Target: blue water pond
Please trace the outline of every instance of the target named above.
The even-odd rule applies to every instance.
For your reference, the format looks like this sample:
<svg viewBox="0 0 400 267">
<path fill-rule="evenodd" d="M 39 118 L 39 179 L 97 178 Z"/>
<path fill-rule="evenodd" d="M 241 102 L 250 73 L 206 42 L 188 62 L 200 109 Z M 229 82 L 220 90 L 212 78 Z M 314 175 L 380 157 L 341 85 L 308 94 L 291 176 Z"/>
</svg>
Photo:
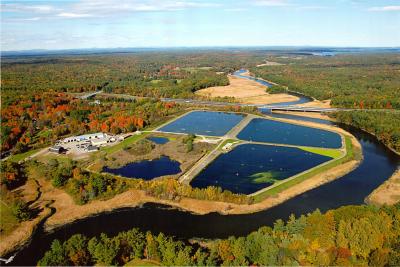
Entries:
<svg viewBox="0 0 400 267">
<path fill-rule="evenodd" d="M 147 137 L 147 139 L 157 144 L 165 144 L 169 142 L 169 139 L 165 137 L 159 137 L 153 136 L 151 137 Z"/>
<path fill-rule="evenodd" d="M 223 136 L 243 119 L 245 115 L 233 113 L 218 112 L 202 111 L 193 111 L 159 129 L 159 131 L 168 132 L 172 132 L 192 134 L 214 136 Z"/>
<path fill-rule="evenodd" d="M 205 188 L 209 186 L 218 186 L 225 190 L 229 190 L 236 193 L 240 193 L 249 194 L 271 185 L 276 181 L 282 180 L 297 174 L 332 159 L 332 158 L 308 152 L 298 148 L 267 145 L 249 144 L 238 146 L 228 153 L 221 155 L 201 172 L 191 183 L 192 187 Z"/>
<path fill-rule="evenodd" d="M 331 148 L 340 148 L 342 144 L 341 136 L 339 134 L 329 131 L 298 125 L 272 120 L 255 118 L 238 134 L 238 138 L 243 140 L 261 142 L 284 144 L 292 145 Z"/>
<path fill-rule="evenodd" d="M 141 178 L 145 180 L 150 180 L 157 177 L 168 175 L 172 175 L 181 172 L 180 163 L 176 161 L 172 160 L 168 156 L 164 156 L 153 160 L 146 160 L 135 162 L 133 162 L 119 168 L 112 168 L 104 167 L 102 171 L 130 178 Z"/>
</svg>

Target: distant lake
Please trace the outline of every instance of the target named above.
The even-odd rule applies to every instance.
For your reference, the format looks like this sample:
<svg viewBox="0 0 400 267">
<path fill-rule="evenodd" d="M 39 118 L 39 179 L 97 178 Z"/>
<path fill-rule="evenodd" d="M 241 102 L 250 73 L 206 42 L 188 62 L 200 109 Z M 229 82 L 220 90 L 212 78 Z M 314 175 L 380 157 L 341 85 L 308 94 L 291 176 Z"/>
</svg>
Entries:
<svg viewBox="0 0 400 267">
<path fill-rule="evenodd" d="M 154 137 L 147 137 L 147 139 L 157 144 L 165 144 L 169 142 L 169 139 L 165 137 L 158 137 L 152 136 Z"/>
<path fill-rule="evenodd" d="M 176 161 L 172 160 L 168 156 L 163 156 L 157 159 L 133 162 L 119 168 L 114 168 L 104 167 L 102 172 L 107 172 L 113 174 L 119 175 L 130 178 L 139 178 L 147 180 L 150 180 L 157 177 L 168 175 L 172 175 L 181 172 L 180 163 Z"/>
<path fill-rule="evenodd" d="M 238 146 L 228 153 L 221 155 L 201 172 L 191 183 L 192 187 L 205 188 L 208 186 L 217 186 L 236 193 L 250 194 L 273 184 L 275 180 L 282 180 L 325 162 L 332 158 L 308 152 L 298 148 L 274 146 L 270 145 L 247 144 Z"/>
<path fill-rule="evenodd" d="M 261 142 L 284 144 L 304 146 L 308 146 L 330 148 L 340 148 L 342 144 L 341 136 L 339 134 L 325 130 L 302 126 L 288 123 L 265 119 L 256 118 L 250 121 L 250 123 L 239 133 L 237 137 L 243 140 Z"/>
<path fill-rule="evenodd" d="M 159 129 L 159 131 L 168 132 L 172 132 L 192 134 L 215 136 L 223 136 L 228 132 L 243 119 L 245 115 L 233 113 L 218 112 L 202 111 L 193 111 Z"/>
</svg>

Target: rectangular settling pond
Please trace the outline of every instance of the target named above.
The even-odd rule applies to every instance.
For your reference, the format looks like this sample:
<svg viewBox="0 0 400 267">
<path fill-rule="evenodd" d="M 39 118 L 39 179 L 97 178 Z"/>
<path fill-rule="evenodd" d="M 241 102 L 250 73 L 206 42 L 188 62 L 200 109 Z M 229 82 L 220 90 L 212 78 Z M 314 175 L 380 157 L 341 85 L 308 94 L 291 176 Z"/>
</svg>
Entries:
<svg viewBox="0 0 400 267">
<path fill-rule="evenodd" d="M 238 146 L 228 153 L 221 155 L 203 170 L 191 183 L 192 187 L 205 188 L 209 186 L 218 186 L 225 190 L 229 190 L 235 193 L 239 193 L 250 194 L 271 185 L 276 181 L 282 180 L 302 172 L 332 159 L 332 158 L 308 152 L 298 148 L 267 145 L 251 144 L 247 144 Z"/>
<path fill-rule="evenodd" d="M 159 131 L 166 132 L 171 132 L 193 134 L 201 135 L 218 136 L 223 136 L 228 132 L 235 126 L 243 119 L 245 115 L 240 114 L 220 112 L 200 111 L 193 111 L 178 119 L 170 123 L 159 129 Z"/>
<path fill-rule="evenodd" d="M 300 146 L 307 146 L 329 148 L 341 148 L 342 144 L 341 136 L 339 134 L 329 131 L 298 125 L 266 119 L 255 118 L 236 136 L 240 139 L 250 141 L 284 144 Z"/>
</svg>

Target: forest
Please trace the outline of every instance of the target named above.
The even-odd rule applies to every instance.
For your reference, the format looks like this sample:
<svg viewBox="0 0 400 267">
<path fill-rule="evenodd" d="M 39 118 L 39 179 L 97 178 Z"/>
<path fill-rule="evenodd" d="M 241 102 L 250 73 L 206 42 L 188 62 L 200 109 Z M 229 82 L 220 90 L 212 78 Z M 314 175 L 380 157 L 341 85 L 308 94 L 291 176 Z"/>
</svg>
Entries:
<svg viewBox="0 0 400 267">
<path fill-rule="evenodd" d="M 375 108 L 400 109 L 400 54 L 376 54 L 348 55 L 344 54 L 331 57 L 300 57 L 292 58 L 275 56 L 271 56 L 269 60 L 281 63 L 284 65 L 254 67 L 249 70 L 256 76 L 288 87 L 289 90 L 302 93 L 320 100 L 331 99 L 333 106 L 338 107 L 368 109 Z"/>
<path fill-rule="evenodd" d="M 2 70 L 1 89 L 2 87 L 1 110 L 1 149 L 16 154 L 48 145 L 62 136 L 98 131 L 118 133 L 140 129 L 155 122 L 160 118 L 173 113 L 179 109 L 177 105 L 164 104 L 155 100 L 119 101 L 103 99 L 100 105 L 77 98 L 80 93 L 101 90 L 107 93 L 121 93 L 144 97 L 166 97 L 195 98 L 194 91 L 208 87 L 229 84 L 226 74 L 246 65 L 249 59 L 255 60 L 256 56 L 249 53 L 236 54 L 234 58 L 232 52 L 221 53 L 211 52 L 196 53 L 192 52 L 178 52 L 160 53 L 155 52 L 141 54 L 70 56 L 28 58 L 2 58 L 1 66 Z"/>
<path fill-rule="evenodd" d="M 272 54 L 262 50 L 234 51 L 185 51 L 155 52 L 101 55 L 85 55 L 21 58 L 3 58 L 1 63 L 2 71 L 1 147 L 2 152 L 9 151 L 15 154 L 46 146 L 63 136 L 98 131 L 118 133 L 140 129 L 179 109 L 179 105 L 165 105 L 154 100 L 118 101 L 103 98 L 100 106 L 78 98 L 79 93 L 101 90 L 107 93 L 121 93 L 143 97 L 198 98 L 193 92 L 202 88 L 229 84 L 226 74 L 241 68 L 248 68 L 257 76 L 281 84 L 270 88 L 267 92 L 276 93 L 284 91 L 286 85 L 291 91 L 296 91 L 321 100 L 331 99 L 333 106 L 363 109 L 379 108 L 394 109 L 400 108 L 400 75 L 400 55 L 393 54 L 338 55 L 334 57 L 302 56 Z M 267 59 L 282 64 L 278 65 L 255 67 Z"/>
<path fill-rule="evenodd" d="M 3 151 L 11 150 L 15 154 L 21 153 L 29 150 L 47 146 L 64 136 L 75 134 L 83 134 L 89 132 L 110 132 L 116 134 L 126 132 L 131 132 L 159 121 L 166 117 L 179 111 L 180 107 L 174 104 L 146 99 L 135 101 L 119 101 L 102 99 L 100 104 L 88 104 L 88 101 L 77 99 L 65 93 L 46 93 L 24 100 L 17 100 L 12 104 L 2 107 L 1 147 Z"/>
<path fill-rule="evenodd" d="M 184 266 L 192 265 L 203 266 L 215 266 L 219 265 L 232 266 L 264 265 L 269 266 L 283 265 L 356 266 L 400 266 L 400 206 L 384 207 L 364 206 L 345 206 L 334 210 L 330 210 L 323 214 L 318 210 L 306 215 L 296 218 L 292 214 L 287 221 L 277 220 L 272 227 L 263 227 L 243 237 L 230 237 L 226 239 L 206 240 L 199 242 L 190 242 L 181 240 L 159 233 L 143 232 L 136 228 L 113 236 L 102 235 L 93 237 L 77 234 L 64 241 L 54 240 L 48 250 L 37 264 L 41 266 L 72 265 L 162 265 L 169 266 L 173 265 Z"/>
<path fill-rule="evenodd" d="M 331 115 L 339 122 L 344 123 L 366 131 L 374 135 L 383 143 L 394 150 L 400 153 L 400 113 L 393 113 L 386 111 L 353 111 L 349 112 L 345 111 L 340 112 Z"/>
</svg>

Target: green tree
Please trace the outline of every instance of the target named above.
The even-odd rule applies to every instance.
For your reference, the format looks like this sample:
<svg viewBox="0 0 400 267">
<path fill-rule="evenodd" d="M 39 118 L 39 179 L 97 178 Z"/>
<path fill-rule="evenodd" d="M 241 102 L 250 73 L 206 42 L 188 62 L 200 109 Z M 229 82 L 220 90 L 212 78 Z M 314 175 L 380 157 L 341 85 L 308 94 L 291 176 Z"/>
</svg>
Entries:
<svg viewBox="0 0 400 267">
<path fill-rule="evenodd" d="M 88 243 L 88 249 L 93 258 L 97 264 L 100 264 L 111 265 L 115 264 L 115 259 L 118 253 L 119 249 L 119 240 L 111 238 L 108 238 L 103 232 L 100 236 L 100 240 L 95 237 L 91 239 Z"/>
<path fill-rule="evenodd" d="M 68 266 L 69 264 L 64 248 L 60 241 L 56 239 L 52 242 L 50 250 L 46 252 L 43 258 L 39 260 L 37 265 L 40 266 Z"/>
<path fill-rule="evenodd" d="M 69 238 L 65 245 L 66 254 L 68 255 L 70 261 L 73 265 L 80 266 L 85 266 L 89 265 L 90 261 L 90 255 L 87 249 L 87 245 L 88 241 L 86 237 L 80 234 L 76 234 Z"/>
<path fill-rule="evenodd" d="M 20 222 L 29 220 L 32 216 L 32 212 L 27 203 L 22 199 L 16 199 L 11 205 L 11 209 L 13 214 Z"/>
</svg>

